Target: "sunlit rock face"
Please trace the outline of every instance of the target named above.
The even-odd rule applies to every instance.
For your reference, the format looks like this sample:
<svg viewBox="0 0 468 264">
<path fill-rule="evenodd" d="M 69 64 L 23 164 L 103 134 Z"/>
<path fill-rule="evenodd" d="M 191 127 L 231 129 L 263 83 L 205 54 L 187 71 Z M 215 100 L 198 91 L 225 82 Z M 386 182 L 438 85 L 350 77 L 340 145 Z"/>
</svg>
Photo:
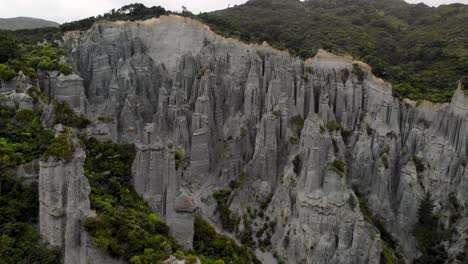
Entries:
<svg viewBox="0 0 468 264">
<path fill-rule="evenodd" d="M 382 244 L 378 230 L 365 220 L 356 198 L 356 191 L 367 196 L 369 206 L 395 238 L 404 257 L 409 261 L 417 255 L 416 242 L 412 234 L 420 199 L 425 191 L 431 192 L 444 225 L 453 233 L 447 247 L 451 257 L 465 250 L 468 225 L 467 210 L 468 192 L 467 141 L 468 98 L 459 88 L 451 103 L 442 105 L 424 102 L 420 104 L 395 98 L 390 85 L 372 75 L 369 66 L 347 57 L 339 57 L 321 50 L 314 58 L 304 61 L 266 45 L 248 45 L 233 39 L 224 39 L 199 22 L 186 18 L 170 16 L 138 22 L 104 22 L 96 24 L 89 31 L 65 35 L 65 43 L 70 51 L 70 59 L 80 75 L 57 81 L 57 97 L 66 98 L 95 123 L 88 131 L 90 135 L 103 140 L 135 142 L 138 153 L 133 164 L 133 181 L 135 188 L 158 214 L 168 222 L 177 238 L 186 247 L 190 249 L 195 208 L 221 227 L 212 196 L 214 189 L 229 188 L 229 182 L 244 174 L 241 186 L 234 191 L 230 210 L 239 220 L 236 233 L 245 234 L 251 228 L 253 242 L 268 241 L 266 251 L 289 263 L 381 263 Z M 183 160 L 176 160 L 176 152 L 183 152 Z M 270 227 L 259 233 L 265 224 Z"/>
</svg>

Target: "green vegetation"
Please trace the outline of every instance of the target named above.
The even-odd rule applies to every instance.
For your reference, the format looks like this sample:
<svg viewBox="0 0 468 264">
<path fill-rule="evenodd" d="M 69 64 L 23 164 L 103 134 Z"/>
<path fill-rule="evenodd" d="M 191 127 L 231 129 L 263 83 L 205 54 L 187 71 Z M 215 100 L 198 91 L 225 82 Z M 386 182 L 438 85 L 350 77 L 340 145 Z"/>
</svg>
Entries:
<svg viewBox="0 0 468 264">
<path fill-rule="evenodd" d="M 293 136 L 289 138 L 289 140 L 290 144 L 296 145 L 294 144 L 299 144 L 300 140 L 299 142 L 299 139 L 296 137 Z"/>
<path fill-rule="evenodd" d="M 245 263 L 260 263 L 260 261 L 245 247 L 238 246 L 234 240 L 217 233 L 201 216 L 196 216 L 195 221 L 194 246 L 194 251 L 198 253 L 203 263 L 212 264 Z"/>
<path fill-rule="evenodd" d="M 66 161 L 71 161 L 73 158 L 74 148 L 73 143 L 70 138 L 69 132 L 67 130 L 66 132 L 54 138 L 51 143 L 48 147 L 44 154 L 47 157 L 51 156 L 62 159 Z"/>
<path fill-rule="evenodd" d="M 59 69 L 62 74 L 67 75 L 71 75 L 69 74 L 73 73 L 73 67 L 69 65 L 65 64 L 60 64 Z"/>
<path fill-rule="evenodd" d="M 173 12 L 166 11 L 163 7 L 159 6 L 155 6 L 148 8 L 142 4 L 136 3 L 132 4 L 126 5 L 121 8 L 117 10 L 113 9 L 109 12 L 95 17 L 91 17 L 81 20 L 73 22 L 63 24 L 59 27 L 61 31 L 82 31 L 90 29 L 95 22 L 105 20 L 113 21 L 122 20 L 128 20 L 132 21 L 150 19 L 148 18 L 158 17 L 162 15 L 167 15 Z"/>
<path fill-rule="evenodd" d="M 362 69 L 358 64 L 354 63 L 353 65 L 353 69 L 352 71 L 354 75 L 356 75 L 359 81 L 363 81 L 364 79 L 364 75 L 365 75 L 363 70 Z"/>
<path fill-rule="evenodd" d="M 302 130 L 304 126 L 304 120 L 301 115 L 297 115 L 290 118 L 290 122 L 294 129 L 295 129 L 297 139 L 298 138 L 300 138 Z"/>
<path fill-rule="evenodd" d="M 240 175 L 234 180 L 230 182 L 229 187 L 233 190 L 239 189 L 243 184 L 245 179 L 245 175 L 246 175 L 245 171 L 242 171 Z"/>
<path fill-rule="evenodd" d="M 5 64 L 0 64 L 0 80 L 8 81 L 12 79 L 16 74 L 16 72 L 7 65 Z"/>
<path fill-rule="evenodd" d="M 447 253 L 443 245 L 441 244 L 442 240 L 442 231 L 437 218 L 434 213 L 434 203 L 429 192 L 426 193 L 419 205 L 417 214 L 418 216 L 418 221 L 414 230 L 414 234 L 418 242 L 422 255 L 413 262 L 416 264 L 443 263 L 448 258 Z"/>
<path fill-rule="evenodd" d="M 331 132 L 340 130 L 341 127 L 340 124 L 335 121 L 329 121 L 325 126 L 328 130 L 329 131 Z"/>
<path fill-rule="evenodd" d="M 0 168 L 13 167 L 39 158 L 45 151 L 53 138 L 52 134 L 44 129 L 41 125 L 40 119 L 41 115 L 41 111 L 21 110 L 18 111 L 14 109 L 0 107 Z"/>
<path fill-rule="evenodd" d="M 180 167 L 182 163 L 185 156 L 183 152 L 180 150 L 176 150 L 175 153 L 175 167 L 177 171 Z"/>
<path fill-rule="evenodd" d="M 40 29 L 36 31 L 22 31 L 18 32 L 0 31 L 0 79 L 7 81 L 11 79 L 20 72 L 32 79 L 38 79 L 36 72 L 39 70 L 46 71 L 52 71 L 57 70 L 68 76 L 74 69 L 69 65 L 59 63 L 60 58 L 65 55 L 65 49 L 59 48 L 56 43 L 50 42 L 43 44 L 37 44 L 37 42 L 42 42 L 41 36 L 42 36 Z M 51 29 L 46 29 L 45 32 L 47 32 Z"/>
<path fill-rule="evenodd" d="M 222 190 L 217 191 L 213 193 L 213 197 L 214 197 L 217 203 L 216 210 L 218 212 L 221 222 L 223 228 L 228 231 L 233 232 L 238 224 L 240 219 L 237 215 L 233 214 L 229 208 L 231 204 L 232 200 L 232 192 L 229 190 Z"/>
<path fill-rule="evenodd" d="M 0 263 L 42 263 L 47 264 L 60 263 L 60 251 L 49 248 L 41 242 L 41 238 L 38 232 L 34 226 L 37 225 L 37 218 L 39 211 L 38 189 L 36 184 L 24 184 L 14 176 L 10 176 L 8 172 L 2 169 L 0 172 Z"/>
<path fill-rule="evenodd" d="M 334 160 L 333 162 L 329 163 L 329 170 L 334 172 L 336 173 L 341 177 L 345 177 L 346 175 L 346 165 L 340 160 Z"/>
<path fill-rule="evenodd" d="M 244 137 L 248 135 L 248 131 L 245 127 L 241 127 L 240 129 L 240 133 L 241 137 Z"/>
<path fill-rule="evenodd" d="M 377 216 L 373 214 L 369 206 L 368 206 L 366 197 L 356 189 L 354 191 L 358 199 L 360 209 L 366 221 L 373 225 L 379 230 L 381 238 L 382 252 L 382 257 L 389 263 L 397 264 L 400 263 L 404 263 L 403 259 L 398 250 L 397 249 L 398 245 L 397 242 L 390 233 L 386 229 L 383 222 Z"/>
<path fill-rule="evenodd" d="M 0 263 L 59 263 L 59 251 L 49 248 L 43 243 L 36 229 L 39 204 L 37 184 L 23 184 L 15 175 L 15 167 L 19 165 L 39 158 L 52 138 L 51 134 L 45 131 L 40 124 L 41 113 L 25 110 L 18 111 L 8 108 L 0 108 Z"/>
<path fill-rule="evenodd" d="M 457 85 L 457 81 L 468 75 L 468 38 L 465 28 L 461 26 L 468 24 L 468 6 L 460 4 L 444 5 L 434 8 L 421 4 L 409 4 L 401 0 L 379 1 L 358 0 L 354 1 L 337 1 L 320 0 L 308 1 L 286 0 L 255 0 L 235 7 L 210 13 L 199 14 L 198 18 L 209 25 L 216 32 L 225 36 L 238 38 L 246 42 L 260 43 L 264 41 L 279 49 L 286 49 L 293 54 L 305 58 L 312 57 L 320 47 L 338 54 L 349 54 L 370 64 L 374 74 L 392 82 L 395 88 L 395 94 L 415 100 L 426 99 L 437 102 L 448 102 Z M 364 77 L 362 70 L 355 65 L 352 69 L 361 81 Z"/>
<path fill-rule="evenodd" d="M 97 119 L 102 122 L 107 123 L 112 123 L 114 121 L 114 117 L 110 115 L 99 115 Z"/>
<path fill-rule="evenodd" d="M 155 263 L 166 259 L 180 248 L 169 234 L 169 227 L 158 218 L 133 188 L 131 184 L 131 165 L 135 155 L 134 145 L 128 144 L 120 144 L 109 142 L 100 142 L 95 139 L 81 139 L 86 148 L 87 156 L 85 163 L 85 173 L 90 182 L 91 188 L 90 200 L 92 209 L 98 214 L 95 218 L 88 218 L 84 224 L 87 230 L 92 236 L 96 246 L 116 257 L 122 257 L 132 263 Z"/>
<path fill-rule="evenodd" d="M 33 88 L 28 89 L 27 93 L 32 99 L 33 97 L 34 102 L 38 102 L 39 98 L 44 102 L 44 103 L 49 104 L 49 99 L 45 94 L 43 91 L 36 87 L 31 87 Z"/>
<path fill-rule="evenodd" d="M 67 102 L 63 101 L 54 101 L 54 111 L 55 115 L 54 124 L 60 124 L 71 127 L 82 129 L 86 128 L 90 123 L 90 122 L 87 118 L 82 115 L 77 115 L 71 108 Z"/>
</svg>

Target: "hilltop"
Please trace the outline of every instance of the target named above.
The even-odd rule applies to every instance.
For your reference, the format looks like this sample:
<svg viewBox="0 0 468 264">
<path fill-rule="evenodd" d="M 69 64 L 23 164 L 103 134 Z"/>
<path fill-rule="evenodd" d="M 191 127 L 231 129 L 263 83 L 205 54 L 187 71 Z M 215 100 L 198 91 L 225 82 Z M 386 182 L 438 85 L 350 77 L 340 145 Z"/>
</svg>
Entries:
<svg viewBox="0 0 468 264">
<path fill-rule="evenodd" d="M 0 29 L 3 30 L 12 30 L 31 29 L 42 28 L 53 27 L 57 27 L 61 24 L 55 22 L 36 18 L 26 17 L 16 17 L 14 18 L 0 18 Z"/>
</svg>

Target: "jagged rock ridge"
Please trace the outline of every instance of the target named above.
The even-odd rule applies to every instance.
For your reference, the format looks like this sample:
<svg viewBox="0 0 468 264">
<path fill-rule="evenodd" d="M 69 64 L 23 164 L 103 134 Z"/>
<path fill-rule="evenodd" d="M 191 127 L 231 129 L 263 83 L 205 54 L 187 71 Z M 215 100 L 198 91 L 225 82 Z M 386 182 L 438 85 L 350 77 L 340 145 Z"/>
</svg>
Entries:
<svg viewBox="0 0 468 264">
<path fill-rule="evenodd" d="M 266 223 L 274 223 L 268 252 L 277 254 L 287 263 L 381 263 L 382 243 L 375 228 L 365 221 L 360 209 L 350 202 L 355 196 L 351 186 L 366 194 L 372 211 L 379 215 L 399 243 L 404 256 L 408 261 L 415 257 L 416 243 L 412 235 L 419 199 L 425 190 L 432 193 L 443 221 L 453 232 L 448 247 L 451 258 L 466 248 L 468 184 L 467 165 L 468 142 L 467 138 L 468 98 L 460 89 L 450 104 L 438 105 L 425 102 L 418 106 L 393 97 L 390 84 L 374 77 L 367 65 L 322 51 L 305 62 L 264 45 L 248 45 L 216 35 L 201 23 L 183 17 L 169 16 L 137 22 L 104 22 L 96 24 L 89 31 L 68 33 L 65 40 L 79 75 L 65 80 L 60 76 L 42 88 L 55 87 L 50 97 L 59 96 L 94 121 L 95 125 L 87 131 L 96 138 L 133 142 L 137 145 L 137 156 L 133 165 L 135 188 L 168 223 L 173 230 L 190 230 L 193 208 L 179 203 L 191 196 L 199 210 L 216 223 L 215 204 L 211 195 L 213 189 L 224 188 L 244 171 L 246 176 L 230 207 L 234 215 L 243 216 L 248 207 L 269 217 L 253 216 L 251 220 L 243 217 L 237 227 L 240 233 L 248 230 L 247 225 L 257 231 Z M 176 238 L 190 248 L 192 232 L 176 233 Z M 174 155 L 176 150 L 183 151 L 185 158 L 177 170 Z M 302 129 L 298 129 L 293 117 L 300 115 L 305 121 Z M 334 161 L 343 161 L 344 171 L 331 168 Z M 424 163 L 424 170 L 416 170 L 415 159 Z M 453 197 L 460 205 L 456 208 L 452 205 Z M 267 234 L 263 234 L 254 240 L 266 239 Z"/>
</svg>

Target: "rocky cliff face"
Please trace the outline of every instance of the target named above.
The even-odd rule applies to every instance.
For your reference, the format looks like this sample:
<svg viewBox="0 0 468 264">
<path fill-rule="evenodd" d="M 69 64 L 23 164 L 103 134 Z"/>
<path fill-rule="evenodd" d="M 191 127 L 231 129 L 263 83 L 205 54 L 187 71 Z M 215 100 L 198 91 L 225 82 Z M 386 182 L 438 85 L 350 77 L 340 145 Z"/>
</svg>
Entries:
<svg viewBox="0 0 468 264">
<path fill-rule="evenodd" d="M 90 209 L 89 195 L 91 191 L 89 183 L 83 171 L 83 166 L 85 161 L 86 155 L 84 151 L 74 139 L 75 150 L 72 161 L 66 161 L 51 156 L 47 160 L 39 162 L 40 166 L 39 181 L 39 225 L 40 233 L 47 243 L 62 250 L 63 262 L 68 264 L 113 263 L 121 263 L 121 261 L 113 259 L 94 247 L 90 236 L 84 229 L 83 223 L 86 217 L 90 217 L 94 214 Z M 57 133 L 64 132 L 60 124 L 56 128 Z"/>
<path fill-rule="evenodd" d="M 379 216 L 398 242 L 405 258 L 409 260 L 415 257 L 416 245 L 412 232 L 420 199 L 425 191 L 430 191 L 436 202 L 436 209 L 451 236 L 447 245 L 451 257 L 466 252 L 468 184 L 468 121 L 468 97 L 459 89 L 450 104 L 440 105 L 402 101 L 392 96 L 391 85 L 373 76 L 368 66 L 346 57 L 339 57 L 323 51 L 305 62 L 264 45 L 248 45 L 216 35 L 201 23 L 181 17 L 170 16 L 139 22 L 105 22 L 94 25 L 88 32 L 70 33 L 64 39 L 79 75 L 62 81 L 60 76 L 47 85 L 55 96 L 67 100 L 95 122 L 87 133 L 101 139 L 134 142 L 138 150 L 133 166 L 135 188 L 168 223 L 179 240 L 187 247 L 191 246 L 194 205 L 214 222 L 219 223 L 211 193 L 220 188 L 228 188 L 229 182 L 244 174 L 242 185 L 234 192 L 230 210 L 240 221 L 236 225 L 237 233 L 261 242 L 268 254 L 274 254 L 288 263 L 381 263 L 384 244 L 377 229 L 365 220 L 356 198 L 356 191 L 366 196 L 371 210 Z M 42 190 L 41 202 L 52 209 L 43 217 L 52 219 L 41 229 L 50 229 L 50 243 L 64 245 L 63 232 L 54 232 L 53 228 L 64 229 L 68 204 L 58 199 L 59 207 L 50 203 Z M 83 200 L 86 195 L 86 186 L 72 179 L 67 184 L 58 180 L 47 182 L 40 181 L 48 193 L 59 193 L 70 188 L 83 191 Z M 64 165 L 52 161 L 41 165 L 41 174 L 58 170 L 76 170 L 70 175 L 82 175 L 77 164 Z M 175 151 L 184 152 L 185 159 L 176 161 Z M 90 209 L 84 200 L 80 205 Z"/>
</svg>

